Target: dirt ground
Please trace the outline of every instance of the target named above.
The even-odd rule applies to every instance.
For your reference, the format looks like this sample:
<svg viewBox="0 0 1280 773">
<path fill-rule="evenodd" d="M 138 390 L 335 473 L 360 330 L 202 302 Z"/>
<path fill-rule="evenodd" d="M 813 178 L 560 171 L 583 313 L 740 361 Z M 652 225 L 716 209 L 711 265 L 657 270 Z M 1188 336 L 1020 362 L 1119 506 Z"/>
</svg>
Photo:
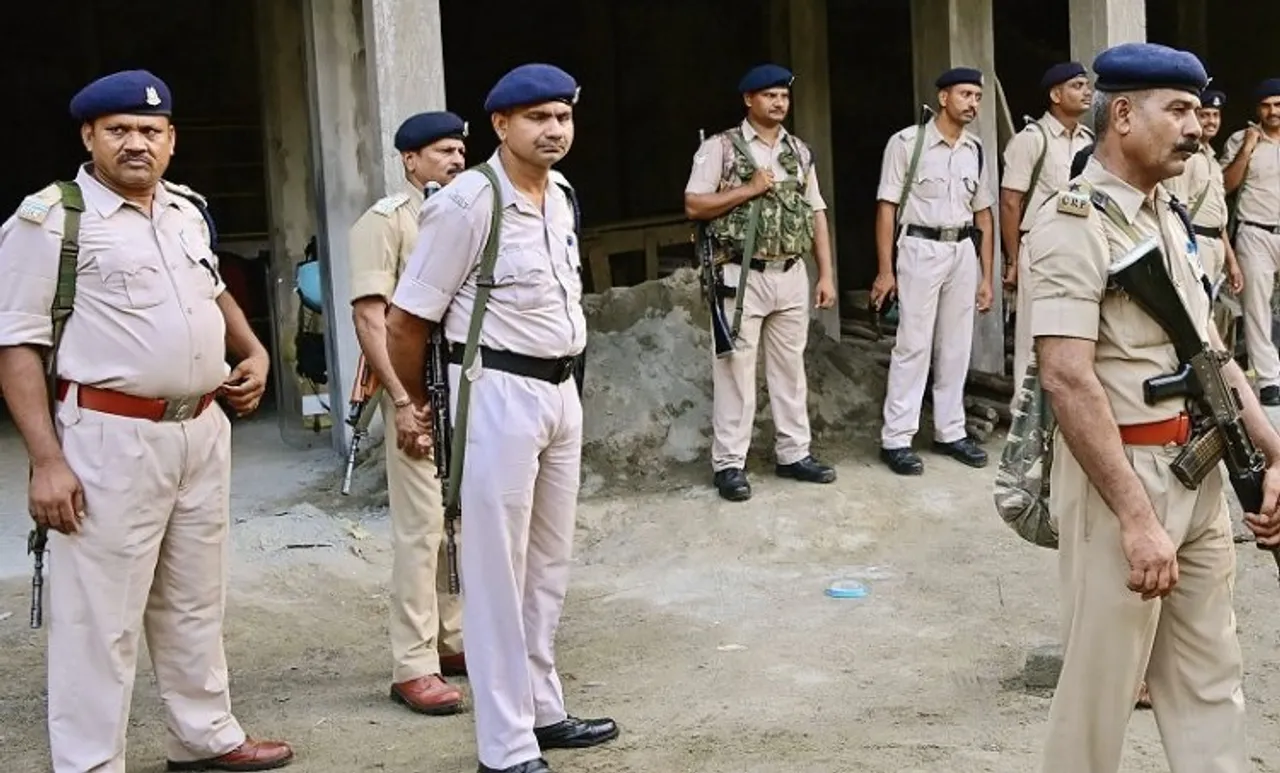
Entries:
<svg viewBox="0 0 1280 773">
<path fill-rule="evenodd" d="M 624 727 L 620 740 L 596 750 L 548 753 L 560 773 L 834 771 L 1025 773 L 1036 769 L 1049 696 L 1024 691 L 1019 677 L 1027 651 L 1056 637 L 1056 586 L 1053 555 L 1020 542 L 993 514 L 989 493 L 993 470 L 975 471 L 928 454 L 926 477 L 904 481 L 874 462 L 872 443 L 817 449 L 838 462 L 839 482 L 823 487 L 778 480 L 756 468 L 756 497 L 747 504 L 724 503 L 703 483 L 660 493 L 587 499 L 581 505 L 575 569 L 558 645 L 569 708 L 583 716 L 612 715 Z M 240 501 L 236 510 L 227 636 L 235 712 L 251 733 L 295 742 L 299 773 L 366 771 L 456 773 L 475 771 L 472 715 L 427 719 L 388 702 L 389 661 L 385 625 L 389 561 L 386 513 L 375 504 L 343 513 L 335 496 L 303 493 L 314 504 Z M 43 632 L 27 628 L 28 576 L 11 572 L 0 588 L 0 746 L 8 771 L 46 771 Z M 1277 640 L 1275 566 L 1247 544 L 1240 549 L 1239 622 L 1247 663 L 1251 750 L 1258 771 L 1275 770 L 1280 689 L 1274 647 Z M 140 666 L 129 737 L 129 771 L 151 773 L 163 770 L 163 718 L 146 660 Z M 1125 753 L 1125 773 L 1166 770 L 1152 715 L 1136 713 Z M 865 598 L 835 600 L 822 594 L 830 580 L 861 577 L 871 591 Z M 299 484 L 337 477 L 337 462 L 321 458 L 293 469 Z M 262 467 L 241 463 L 237 483 L 265 474 Z M 6 485 L 3 517 L 12 517 L 17 499 Z M 6 464 L 14 458 L 12 435 L 4 437 Z M 299 499 L 298 491 L 280 490 L 279 501 Z"/>
</svg>

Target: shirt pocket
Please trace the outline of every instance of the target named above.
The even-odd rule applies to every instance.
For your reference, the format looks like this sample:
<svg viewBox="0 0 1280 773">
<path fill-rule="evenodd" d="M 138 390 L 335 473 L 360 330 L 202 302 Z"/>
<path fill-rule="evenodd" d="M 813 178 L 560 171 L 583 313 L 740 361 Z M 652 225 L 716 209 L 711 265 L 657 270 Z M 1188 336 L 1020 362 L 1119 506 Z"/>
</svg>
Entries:
<svg viewBox="0 0 1280 773">
<path fill-rule="evenodd" d="M 550 263 L 545 253 L 520 244 L 502 247 L 498 255 L 494 271 L 494 286 L 492 293 L 495 300 L 520 311 L 531 311 L 547 305 L 550 297 L 545 288 L 552 283 Z"/>
<path fill-rule="evenodd" d="M 179 238 L 183 252 L 187 259 L 181 267 L 180 281 L 201 299 L 214 299 L 217 290 L 218 282 L 216 271 L 217 259 L 204 240 L 204 235 L 195 229 L 181 231 Z"/>
<path fill-rule="evenodd" d="M 154 307 L 165 301 L 169 290 L 167 279 L 159 266 L 141 259 L 115 251 L 105 251 L 95 256 L 98 273 L 109 302 L 118 308 L 127 309 L 144 309 Z"/>
</svg>

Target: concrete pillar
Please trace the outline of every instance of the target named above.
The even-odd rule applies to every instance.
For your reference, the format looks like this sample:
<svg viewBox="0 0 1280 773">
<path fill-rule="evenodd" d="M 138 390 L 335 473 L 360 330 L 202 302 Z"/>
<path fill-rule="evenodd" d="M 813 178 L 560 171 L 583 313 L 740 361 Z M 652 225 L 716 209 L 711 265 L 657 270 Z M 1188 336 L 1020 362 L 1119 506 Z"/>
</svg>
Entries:
<svg viewBox="0 0 1280 773">
<path fill-rule="evenodd" d="M 394 133 L 404 118 L 419 112 L 447 109 L 439 5 L 437 0 L 363 0 L 364 17 L 365 62 L 368 78 L 368 93 L 371 97 L 371 116 L 380 144 L 381 187 L 378 196 L 400 190 L 404 180 L 403 168 L 393 143 Z M 465 111 L 454 111 L 470 122 L 477 116 Z"/>
<path fill-rule="evenodd" d="M 311 137 L 311 165 L 315 178 L 318 254 L 322 269 L 328 364 L 328 385 L 333 445 L 340 453 L 346 450 L 349 432 L 344 420 L 350 388 L 360 356 L 349 303 L 348 229 L 383 187 L 379 148 L 369 108 L 365 67 L 363 25 L 360 0 L 305 0 L 304 25 L 306 33 Z"/>
<path fill-rule="evenodd" d="M 992 0 L 911 0 L 911 20 L 915 93 L 913 115 L 918 115 L 921 103 L 937 109 L 937 90 L 933 84 L 939 74 L 954 66 L 976 67 L 984 72 L 986 85 L 979 117 L 968 129 L 982 139 L 992 198 L 998 200 L 998 133 Z M 993 205 L 992 210 L 995 226 L 993 274 L 997 282 L 991 311 L 978 315 L 975 326 L 971 366 L 974 370 L 998 374 L 1005 373 L 1005 355 L 1002 293 L 998 285 L 1002 260 L 1000 247 L 998 206 Z"/>
<path fill-rule="evenodd" d="M 790 69 L 797 74 L 793 89 L 793 124 L 796 133 L 810 145 L 816 157 L 819 185 L 828 207 L 828 231 L 831 241 L 832 276 L 836 291 L 836 304 L 828 310 L 813 309 L 813 316 L 820 320 L 828 336 L 838 341 L 841 336 L 839 301 L 841 294 L 838 276 L 837 245 L 835 229 L 836 183 L 834 175 L 831 113 L 830 68 L 828 50 L 827 0 L 789 0 L 789 50 Z M 816 269 L 811 261 L 809 274 L 816 281 Z"/>
<path fill-rule="evenodd" d="M 1071 58 L 1089 67 L 1098 53 L 1107 48 L 1125 42 L 1141 42 L 1146 40 L 1146 0 L 1069 0 L 1069 17 Z"/>
<path fill-rule="evenodd" d="M 827 0 L 772 0 L 767 9 L 767 40 L 772 59 L 795 73 L 791 121 L 792 130 L 811 147 L 817 160 L 819 187 L 828 206 L 828 230 L 831 240 L 832 276 L 836 291 L 836 304 L 828 310 L 812 309 L 812 317 L 820 321 L 828 336 L 836 340 L 841 336 L 839 307 L 841 292 L 839 283 L 835 223 L 836 182 L 834 177 L 827 20 Z M 816 284 L 816 264 L 809 261 L 810 276 Z"/>
</svg>

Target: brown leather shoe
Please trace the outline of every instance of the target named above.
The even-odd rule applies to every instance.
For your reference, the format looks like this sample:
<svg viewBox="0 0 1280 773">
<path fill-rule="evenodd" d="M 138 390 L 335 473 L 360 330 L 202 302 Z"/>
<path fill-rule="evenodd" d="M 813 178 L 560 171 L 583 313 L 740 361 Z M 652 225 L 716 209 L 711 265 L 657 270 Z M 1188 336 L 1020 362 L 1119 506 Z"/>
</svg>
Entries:
<svg viewBox="0 0 1280 773">
<path fill-rule="evenodd" d="M 264 771 L 280 768 L 290 764 L 294 756 L 293 750 L 288 743 L 273 741 L 258 741 L 246 738 L 245 742 L 232 751 L 218 757 L 203 760 L 179 762 L 171 760 L 167 762 L 167 769 L 171 771 Z"/>
<path fill-rule="evenodd" d="M 418 713 L 430 715 L 448 715 L 457 713 L 462 710 L 463 695 L 459 689 L 449 684 L 439 675 L 430 675 L 391 685 L 391 699 Z"/>
<path fill-rule="evenodd" d="M 450 655 L 441 655 L 439 659 L 443 676 L 467 676 L 467 670 L 464 652 Z"/>
</svg>

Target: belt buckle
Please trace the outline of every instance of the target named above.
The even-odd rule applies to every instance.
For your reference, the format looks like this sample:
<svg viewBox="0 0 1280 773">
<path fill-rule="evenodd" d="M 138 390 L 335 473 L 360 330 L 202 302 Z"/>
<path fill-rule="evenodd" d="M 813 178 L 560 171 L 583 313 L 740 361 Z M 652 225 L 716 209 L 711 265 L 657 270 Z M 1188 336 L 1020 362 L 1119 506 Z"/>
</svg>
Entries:
<svg viewBox="0 0 1280 773">
<path fill-rule="evenodd" d="M 940 241 L 951 242 L 958 241 L 961 229 L 960 227 L 944 227 L 939 229 Z"/>
<path fill-rule="evenodd" d="M 188 396 L 165 401 L 165 409 L 159 421 L 174 422 L 186 421 L 192 417 L 201 398 Z"/>
</svg>

